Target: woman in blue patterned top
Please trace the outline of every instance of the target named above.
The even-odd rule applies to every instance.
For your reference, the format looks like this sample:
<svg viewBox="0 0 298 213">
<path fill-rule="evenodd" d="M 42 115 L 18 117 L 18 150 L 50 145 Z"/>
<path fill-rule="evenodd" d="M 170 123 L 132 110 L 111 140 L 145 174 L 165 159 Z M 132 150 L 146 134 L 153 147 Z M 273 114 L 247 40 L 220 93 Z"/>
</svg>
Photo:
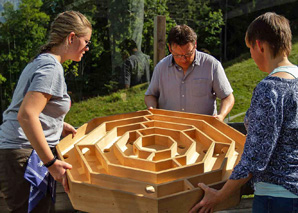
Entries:
<svg viewBox="0 0 298 213">
<path fill-rule="evenodd" d="M 214 190 L 201 183 L 198 184 L 205 192 L 204 198 L 192 208 L 190 212 L 212 212 L 214 208 L 218 203 L 222 202 L 248 181 L 251 180 L 254 184 L 255 191 L 254 196 L 253 213 L 274 212 L 298 212 L 298 78 L 298 68 L 288 60 L 291 49 L 291 44 L 292 36 L 288 20 L 284 17 L 273 13 L 265 13 L 254 20 L 247 29 L 245 40 L 247 45 L 250 49 L 251 55 L 260 70 L 269 74 L 266 78 L 261 81 L 254 90 L 250 108 L 246 113 L 245 124 L 248 132 L 244 149 L 241 159 L 228 180 L 221 190 Z"/>
</svg>

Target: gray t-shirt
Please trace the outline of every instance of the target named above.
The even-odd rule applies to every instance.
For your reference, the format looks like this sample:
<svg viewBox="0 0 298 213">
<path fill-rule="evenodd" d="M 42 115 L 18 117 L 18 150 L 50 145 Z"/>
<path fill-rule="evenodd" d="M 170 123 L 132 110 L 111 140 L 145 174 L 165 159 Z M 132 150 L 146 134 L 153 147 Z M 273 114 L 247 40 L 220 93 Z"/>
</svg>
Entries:
<svg viewBox="0 0 298 213">
<path fill-rule="evenodd" d="M 65 81 L 63 68 L 60 62 L 52 55 L 48 53 L 45 53 L 40 55 L 25 67 L 20 77 L 16 88 L 14 92 L 11 104 L 3 114 L 3 123 L 0 128 L 0 149 L 8 149 L 31 148 L 31 145 L 24 133 L 17 119 L 18 112 L 24 97 L 28 91 L 36 91 L 52 95 L 52 96 L 39 116 L 40 121 L 47 141 L 50 147 L 54 147 L 59 141 L 63 128 L 63 124 L 64 118 L 70 107 L 70 98 L 67 93 L 67 89 Z"/>
<path fill-rule="evenodd" d="M 156 97 L 158 101 L 158 108 L 170 110 L 181 111 L 203 114 L 212 115 L 217 113 L 216 104 L 216 97 L 222 99 L 230 95 L 233 91 L 223 69 L 221 63 L 212 56 L 198 51 L 196 53 L 194 61 L 188 69 L 185 75 L 184 74 L 182 68 L 177 65 L 174 61 L 172 55 L 170 55 L 161 60 L 156 66 L 149 86 L 145 94 L 146 95 L 151 95 Z"/>
</svg>

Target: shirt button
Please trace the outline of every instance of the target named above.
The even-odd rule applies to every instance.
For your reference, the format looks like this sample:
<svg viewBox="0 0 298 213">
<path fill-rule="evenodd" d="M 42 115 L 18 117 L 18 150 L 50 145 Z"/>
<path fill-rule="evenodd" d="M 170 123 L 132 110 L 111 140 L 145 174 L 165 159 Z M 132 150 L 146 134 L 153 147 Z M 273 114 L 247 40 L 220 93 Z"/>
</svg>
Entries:
<svg viewBox="0 0 298 213">
<path fill-rule="evenodd" d="M 184 111 L 184 108 L 182 108 L 182 111 Z"/>
<path fill-rule="evenodd" d="M 184 95 L 181 96 L 184 97 Z"/>
<path fill-rule="evenodd" d="M 182 84 L 184 84 L 184 81 L 182 81 Z"/>
</svg>

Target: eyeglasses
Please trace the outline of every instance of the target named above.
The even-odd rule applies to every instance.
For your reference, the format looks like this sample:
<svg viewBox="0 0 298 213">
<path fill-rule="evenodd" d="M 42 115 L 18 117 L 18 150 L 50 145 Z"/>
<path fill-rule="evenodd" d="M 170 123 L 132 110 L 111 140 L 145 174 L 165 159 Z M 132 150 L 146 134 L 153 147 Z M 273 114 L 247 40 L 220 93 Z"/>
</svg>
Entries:
<svg viewBox="0 0 298 213">
<path fill-rule="evenodd" d="M 195 45 L 192 50 L 188 53 L 183 55 L 177 54 L 173 54 L 172 52 L 172 56 L 176 58 L 180 59 L 184 57 L 185 59 L 189 58 L 193 55 L 193 51 L 195 50 L 196 45 Z M 171 51 L 173 51 L 172 48 Z"/>
<path fill-rule="evenodd" d="M 91 42 L 91 40 L 87 41 L 89 40 L 85 40 L 86 45 L 85 48 L 90 48 Z M 75 35 L 76 37 L 81 38 L 80 36 Z"/>
<path fill-rule="evenodd" d="M 91 42 L 91 40 L 87 41 L 89 40 L 85 40 L 86 46 L 84 47 L 89 48 L 90 48 Z"/>
</svg>

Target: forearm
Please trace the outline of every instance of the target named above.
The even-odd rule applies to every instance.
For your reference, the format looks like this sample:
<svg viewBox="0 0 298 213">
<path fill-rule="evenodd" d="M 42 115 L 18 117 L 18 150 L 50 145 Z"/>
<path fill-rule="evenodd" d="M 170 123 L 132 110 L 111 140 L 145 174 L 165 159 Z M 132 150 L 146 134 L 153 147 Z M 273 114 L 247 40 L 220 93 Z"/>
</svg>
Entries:
<svg viewBox="0 0 298 213">
<path fill-rule="evenodd" d="M 219 196 L 221 201 L 225 199 L 223 198 L 227 198 L 229 197 L 242 187 L 245 183 L 251 179 L 252 175 L 250 173 L 249 176 L 246 178 L 235 180 L 229 179 L 222 188 L 222 189 L 219 190 Z"/>
<path fill-rule="evenodd" d="M 23 115 L 18 116 L 19 122 L 26 136 L 30 142 L 32 146 L 36 151 L 43 163 L 47 163 L 48 162 L 54 158 L 54 156 L 48 144 L 44 135 L 42 127 L 40 122 L 39 117 L 21 114 Z"/>
<path fill-rule="evenodd" d="M 223 99 L 221 101 L 219 112 L 218 114 L 222 119 L 223 120 L 231 110 L 233 108 L 235 100 L 234 101 L 234 97 L 232 93 L 230 95 Z"/>
<path fill-rule="evenodd" d="M 157 108 L 157 98 L 154 96 L 150 95 L 146 95 L 144 99 L 145 101 L 145 103 L 148 109 L 151 108 Z"/>
</svg>

